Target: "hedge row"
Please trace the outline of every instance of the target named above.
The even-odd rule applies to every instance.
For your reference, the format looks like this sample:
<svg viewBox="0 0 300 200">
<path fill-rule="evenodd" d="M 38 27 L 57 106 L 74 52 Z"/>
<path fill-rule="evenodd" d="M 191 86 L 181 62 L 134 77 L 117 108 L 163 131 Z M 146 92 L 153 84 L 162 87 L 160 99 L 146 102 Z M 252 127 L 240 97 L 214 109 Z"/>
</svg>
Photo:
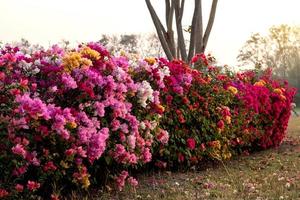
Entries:
<svg viewBox="0 0 300 200">
<path fill-rule="evenodd" d="M 270 71 L 259 73 L 252 71 L 236 74 L 211 65 L 211 59 L 197 54 L 193 59 L 193 68 L 178 59 L 170 62 L 162 58 L 135 59 L 125 55 L 113 56 L 99 43 L 80 44 L 77 49 L 66 49 L 55 45 L 46 50 L 40 47 L 7 45 L 1 48 L 0 63 L 0 198 L 32 198 L 37 195 L 58 200 L 57 186 L 66 190 L 80 187 L 86 189 L 91 185 L 105 184 L 107 176 L 115 179 L 116 186 L 120 191 L 127 182 L 135 188 L 139 182 L 127 172 L 131 169 L 139 169 L 146 164 L 152 162 L 159 168 L 174 167 L 182 163 L 193 165 L 204 159 L 228 159 L 233 155 L 268 147 L 278 146 L 284 138 L 291 110 L 290 106 L 296 91 L 283 82 L 272 80 Z"/>
</svg>

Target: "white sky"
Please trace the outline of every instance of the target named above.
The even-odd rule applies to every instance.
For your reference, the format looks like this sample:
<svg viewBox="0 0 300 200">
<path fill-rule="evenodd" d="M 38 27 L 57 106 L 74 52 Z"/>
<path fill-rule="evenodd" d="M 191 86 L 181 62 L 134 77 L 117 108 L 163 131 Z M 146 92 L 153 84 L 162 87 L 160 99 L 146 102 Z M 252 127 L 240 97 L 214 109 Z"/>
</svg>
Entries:
<svg viewBox="0 0 300 200">
<path fill-rule="evenodd" d="M 95 41 L 100 39 L 101 34 L 118 33 L 138 33 L 155 32 L 154 25 L 153 25 L 144 0 L 38 0 L 0 0 L 0 39 L 4 42 L 18 41 L 22 38 L 28 39 L 31 43 L 39 43 L 45 45 L 56 43 L 64 39 L 72 42 Z M 266 32 L 270 26 L 285 23 L 293 25 L 300 25 L 300 0 L 219 0 L 215 21 L 209 41 L 207 50 L 213 54 L 223 64 L 235 65 L 238 51 L 253 32 Z M 183 26 L 188 26 L 191 20 L 193 5 L 193 0 L 186 0 L 185 20 L 183 22 Z M 151 0 L 158 11 L 159 15 L 163 17 L 164 5 L 164 0 Z M 203 0 L 204 13 L 207 17 L 210 6 L 212 0 Z"/>
</svg>

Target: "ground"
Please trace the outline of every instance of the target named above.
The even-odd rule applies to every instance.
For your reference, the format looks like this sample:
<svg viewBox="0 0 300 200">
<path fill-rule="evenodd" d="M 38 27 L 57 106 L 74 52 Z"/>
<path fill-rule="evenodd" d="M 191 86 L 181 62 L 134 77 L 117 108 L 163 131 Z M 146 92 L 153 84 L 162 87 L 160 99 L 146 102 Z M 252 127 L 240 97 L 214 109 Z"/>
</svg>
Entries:
<svg viewBox="0 0 300 200">
<path fill-rule="evenodd" d="M 89 195 L 88 200 L 92 196 L 96 199 L 144 199 L 178 200 L 181 199 L 216 199 L 237 200 L 244 199 L 267 200 L 280 199 L 300 200 L 300 117 L 293 117 L 290 121 L 288 131 L 288 136 L 280 147 L 255 153 L 248 156 L 242 156 L 230 161 L 209 167 L 203 171 L 171 172 L 166 171 L 158 173 L 156 172 L 138 177 L 140 184 L 137 190 L 127 189 L 120 193 L 110 193 L 106 192 L 98 195 Z"/>
</svg>

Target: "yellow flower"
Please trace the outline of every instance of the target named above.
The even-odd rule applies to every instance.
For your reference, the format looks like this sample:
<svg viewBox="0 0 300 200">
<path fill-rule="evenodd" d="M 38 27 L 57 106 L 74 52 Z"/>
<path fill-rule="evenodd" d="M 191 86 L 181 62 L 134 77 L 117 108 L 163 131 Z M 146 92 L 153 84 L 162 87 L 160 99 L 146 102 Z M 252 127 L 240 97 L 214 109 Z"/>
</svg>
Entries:
<svg viewBox="0 0 300 200">
<path fill-rule="evenodd" d="M 154 57 L 148 57 L 144 59 L 146 60 L 144 61 L 149 62 L 147 63 L 151 65 L 155 64 L 156 61 Z"/>
<path fill-rule="evenodd" d="M 267 83 L 263 80 L 261 80 L 257 82 L 253 85 L 256 86 L 265 86 L 266 84 Z"/>
<path fill-rule="evenodd" d="M 236 94 L 237 94 L 238 91 L 237 88 L 233 87 L 234 86 L 229 86 L 228 89 L 231 93 Z"/>
<path fill-rule="evenodd" d="M 93 66 L 91 65 L 93 64 L 91 60 L 87 58 L 83 58 L 82 57 L 81 62 L 84 66 L 88 68 L 89 66 Z"/>
<path fill-rule="evenodd" d="M 282 95 L 283 93 L 281 89 L 280 88 L 276 88 L 275 90 L 274 88 L 274 92 L 277 94 Z"/>
<path fill-rule="evenodd" d="M 212 79 L 210 75 L 208 75 L 207 78 L 208 84 Z"/>
<path fill-rule="evenodd" d="M 226 116 L 225 119 L 225 120 L 227 124 L 231 124 L 231 117 L 230 116 Z"/>
<path fill-rule="evenodd" d="M 63 168 L 68 169 L 69 167 L 69 165 L 65 162 L 62 160 L 60 163 L 60 164 Z"/>
<path fill-rule="evenodd" d="M 222 129 L 218 128 L 217 127 L 217 132 L 220 134 L 222 131 Z"/>
<path fill-rule="evenodd" d="M 70 72 L 74 69 L 79 67 L 81 63 L 81 54 L 76 52 L 71 52 L 69 53 L 68 53 L 63 57 L 62 62 L 64 69 L 64 71 L 69 72 Z"/>
<path fill-rule="evenodd" d="M 76 122 L 70 122 L 66 124 L 68 125 L 67 126 L 71 129 L 75 129 L 77 126 Z"/>
<path fill-rule="evenodd" d="M 122 56 L 126 56 L 126 52 L 122 49 L 121 51 L 120 49 L 120 55 Z"/>
<path fill-rule="evenodd" d="M 82 186 L 85 190 L 86 189 L 90 186 L 89 175 L 85 175 L 84 177 L 83 175 L 81 182 L 82 180 Z"/>
<path fill-rule="evenodd" d="M 220 154 L 220 151 L 213 150 L 210 154 L 210 156 L 218 160 L 222 160 L 222 158 Z"/>
<path fill-rule="evenodd" d="M 100 57 L 100 53 L 95 50 L 92 49 L 86 46 L 84 47 L 83 47 L 80 53 L 84 56 L 85 56 L 93 60 L 97 60 L 100 59 L 101 55 Z"/>
</svg>

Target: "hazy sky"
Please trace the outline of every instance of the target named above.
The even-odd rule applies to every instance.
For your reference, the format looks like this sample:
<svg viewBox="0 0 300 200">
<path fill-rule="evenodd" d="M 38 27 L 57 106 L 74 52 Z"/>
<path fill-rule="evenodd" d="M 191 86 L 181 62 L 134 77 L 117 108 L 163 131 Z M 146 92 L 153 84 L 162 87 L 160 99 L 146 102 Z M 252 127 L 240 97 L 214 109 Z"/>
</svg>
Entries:
<svg viewBox="0 0 300 200">
<path fill-rule="evenodd" d="M 72 42 L 93 41 L 100 39 L 101 34 L 114 33 L 137 33 L 154 32 L 155 30 L 153 25 L 144 0 L 39 0 L 0 0 L 0 40 L 7 42 L 19 40 L 25 38 L 34 43 L 40 43 L 44 45 L 60 42 L 63 38 Z M 235 60 L 239 50 L 252 32 L 266 32 L 270 26 L 285 23 L 293 25 L 300 25 L 300 0 L 219 0 L 214 26 L 209 40 L 207 50 L 213 54 L 222 63 L 232 65 L 236 64 Z M 186 0 L 186 8 L 183 25 L 187 27 L 190 24 L 194 0 Z M 152 1 L 160 16 L 163 16 L 164 6 L 164 0 L 152 0 Z M 207 17 L 211 0 L 203 0 L 204 13 Z"/>
</svg>

